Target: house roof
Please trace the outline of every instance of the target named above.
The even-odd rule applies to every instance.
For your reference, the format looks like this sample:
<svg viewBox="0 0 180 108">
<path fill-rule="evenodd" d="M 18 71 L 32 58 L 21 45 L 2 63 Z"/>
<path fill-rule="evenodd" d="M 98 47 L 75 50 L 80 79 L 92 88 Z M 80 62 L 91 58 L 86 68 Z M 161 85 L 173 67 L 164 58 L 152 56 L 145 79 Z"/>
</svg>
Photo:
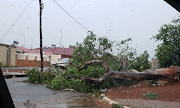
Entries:
<svg viewBox="0 0 180 108">
<path fill-rule="evenodd" d="M 47 47 L 43 47 L 43 51 L 47 52 L 51 52 L 52 54 L 61 55 L 72 55 L 74 51 L 74 49 L 72 48 L 68 48 L 54 47 L 55 48 Z M 36 48 L 36 50 L 39 50 L 39 48 Z"/>
<path fill-rule="evenodd" d="M 74 49 L 72 48 L 67 48 L 53 47 L 55 48 L 47 47 L 43 47 L 43 51 L 45 54 L 49 54 L 64 55 L 72 55 L 74 51 Z M 30 49 L 29 49 L 22 47 L 16 47 L 17 52 L 18 51 L 21 51 L 25 53 L 40 53 L 40 48 Z"/>
<path fill-rule="evenodd" d="M 20 51 L 26 53 L 39 53 L 39 52 L 29 49 L 22 47 L 16 47 L 16 51 Z"/>
</svg>

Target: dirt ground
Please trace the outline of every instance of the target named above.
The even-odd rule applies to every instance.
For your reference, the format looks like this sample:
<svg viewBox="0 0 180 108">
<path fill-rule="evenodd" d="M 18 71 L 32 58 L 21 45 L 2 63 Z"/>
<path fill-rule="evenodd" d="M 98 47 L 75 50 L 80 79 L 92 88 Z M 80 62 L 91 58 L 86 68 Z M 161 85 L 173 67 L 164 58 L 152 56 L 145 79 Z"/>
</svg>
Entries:
<svg viewBox="0 0 180 108">
<path fill-rule="evenodd" d="M 131 106 L 135 106 L 131 108 L 180 108 L 180 82 L 173 83 L 169 83 L 164 85 L 158 86 L 160 85 L 153 86 L 149 83 L 151 82 L 141 82 L 131 86 L 116 88 L 112 88 L 108 90 L 105 92 L 106 96 L 113 100 L 114 100 L 124 105 Z M 147 94 L 149 93 L 157 93 L 158 97 L 157 99 L 150 99 L 146 97 L 145 99 L 143 96 L 143 94 Z M 107 108 L 111 108 L 109 107 L 111 106 L 104 102 L 101 102 L 97 101 L 97 103 L 102 105 Z"/>
</svg>

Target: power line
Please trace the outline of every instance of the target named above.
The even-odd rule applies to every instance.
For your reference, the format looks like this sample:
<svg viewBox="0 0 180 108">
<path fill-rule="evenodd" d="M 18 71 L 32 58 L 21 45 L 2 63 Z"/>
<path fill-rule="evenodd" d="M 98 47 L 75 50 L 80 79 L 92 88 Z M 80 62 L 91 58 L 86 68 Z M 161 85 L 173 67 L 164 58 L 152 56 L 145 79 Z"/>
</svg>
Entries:
<svg viewBox="0 0 180 108">
<path fill-rule="evenodd" d="M 54 0 L 53 0 L 63 11 L 67 14 L 75 21 L 84 28 L 89 31 L 89 29 L 88 29 L 83 25 L 79 22 L 71 15 L 63 8 Z"/>
<path fill-rule="evenodd" d="M 34 0 L 30 0 L 30 1 L 23 10 L 13 23 L 5 33 L 1 39 L 0 40 L 1 43 L 4 39 L 9 33 L 19 20 L 26 11 L 33 1 Z"/>
</svg>

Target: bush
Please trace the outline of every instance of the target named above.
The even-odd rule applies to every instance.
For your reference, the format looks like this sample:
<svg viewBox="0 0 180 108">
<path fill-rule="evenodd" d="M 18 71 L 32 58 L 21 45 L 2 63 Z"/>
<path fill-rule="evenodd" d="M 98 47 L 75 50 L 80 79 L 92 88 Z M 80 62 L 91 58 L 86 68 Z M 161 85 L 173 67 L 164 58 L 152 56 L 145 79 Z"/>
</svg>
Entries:
<svg viewBox="0 0 180 108">
<path fill-rule="evenodd" d="M 54 71 L 53 73 L 51 67 L 48 71 L 44 72 L 40 72 L 38 68 L 37 67 L 35 68 L 31 69 L 33 70 L 28 70 L 26 71 L 28 79 L 27 82 L 32 83 L 44 83 L 45 82 L 46 83 L 51 82 L 53 78 L 56 74 Z"/>
<path fill-rule="evenodd" d="M 40 72 L 38 68 L 33 68 L 32 70 L 28 70 L 26 71 L 28 79 L 27 82 L 32 83 L 45 83 L 47 87 L 52 89 L 55 90 L 59 90 L 67 88 L 76 90 L 77 91 L 83 92 L 87 92 L 91 91 L 89 87 L 83 82 L 82 81 L 81 79 L 67 79 L 61 74 L 60 73 L 57 69 L 50 68 L 48 71 L 44 72 Z"/>
<path fill-rule="evenodd" d="M 43 77 L 41 76 L 43 76 L 42 72 L 40 72 L 38 68 L 33 68 L 32 70 L 28 70 L 26 71 L 28 79 L 27 81 L 31 83 L 42 83 L 43 81 Z"/>
<path fill-rule="evenodd" d="M 54 90 L 61 90 L 66 88 L 73 89 L 77 91 L 83 92 L 87 92 L 90 91 L 89 87 L 82 82 L 82 80 L 78 79 L 67 79 L 65 78 L 60 74 L 52 80 L 48 85 L 47 83 L 47 87 L 48 87 Z"/>
</svg>

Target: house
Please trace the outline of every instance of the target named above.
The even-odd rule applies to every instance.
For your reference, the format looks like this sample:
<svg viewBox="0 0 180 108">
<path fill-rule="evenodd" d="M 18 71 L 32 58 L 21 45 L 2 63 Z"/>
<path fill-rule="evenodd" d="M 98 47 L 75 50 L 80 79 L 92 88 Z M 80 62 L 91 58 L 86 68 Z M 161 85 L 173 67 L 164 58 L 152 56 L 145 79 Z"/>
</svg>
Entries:
<svg viewBox="0 0 180 108">
<path fill-rule="evenodd" d="M 53 47 L 55 48 L 51 47 L 43 47 L 43 51 L 51 52 L 52 54 L 57 55 L 61 55 L 61 59 L 64 58 L 72 58 L 72 54 L 74 53 L 74 49 L 72 48 L 67 48 Z"/>
<path fill-rule="evenodd" d="M 38 62 L 38 61 L 40 62 L 41 61 L 40 56 L 40 48 L 30 49 L 29 49 L 22 47 L 16 47 L 16 51 L 17 53 L 16 58 L 17 58 L 16 62 L 16 66 L 29 66 L 27 67 L 33 66 L 33 67 L 37 65 L 39 66 L 40 65 L 36 63 L 32 63 L 35 61 Z M 63 58 L 72 58 L 72 53 L 73 55 L 74 49 L 72 48 L 68 48 L 52 47 L 45 47 L 41 48 L 43 49 L 43 61 L 48 63 L 45 64 L 56 64 L 56 62 Z M 22 64 L 23 59 L 24 61 Z"/>
<path fill-rule="evenodd" d="M 15 66 L 16 61 L 15 63 L 16 60 L 15 57 L 16 50 L 16 46 L 13 45 L 15 44 L 9 45 L 0 43 L 0 62 L 3 63 L 3 66 Z"/>
<path fill-rule="evenodd" d="M 51 46 L 53 47 L 43 47 L 43 51 L 44 53 L 48 53 L 48 52 L 53 54 L 50 55 L 51 59 L 50 63 L 53 64 L 54 64 L 61 59 L 66 58 L 72 58 L 72 54 L 74 53 L 74 49 L 72 48 L 67 48 L 55 47 Z M 38 51 L 41 50 L 39 49 L 41 48 L 37 48 L 33 50 Z"/>
</svg>

